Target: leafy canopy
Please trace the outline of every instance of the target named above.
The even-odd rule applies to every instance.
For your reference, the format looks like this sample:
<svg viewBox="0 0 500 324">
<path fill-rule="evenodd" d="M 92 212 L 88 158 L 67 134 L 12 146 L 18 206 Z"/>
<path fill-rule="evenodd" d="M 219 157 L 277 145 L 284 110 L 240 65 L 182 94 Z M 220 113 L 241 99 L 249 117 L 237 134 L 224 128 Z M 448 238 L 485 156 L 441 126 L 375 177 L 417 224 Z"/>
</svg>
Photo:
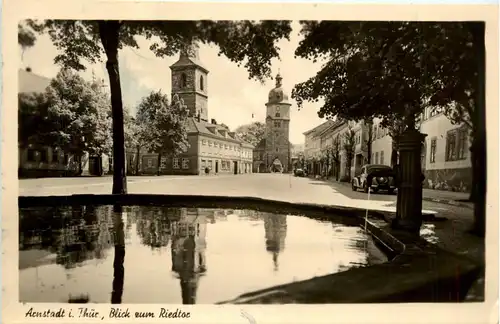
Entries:
<svg viewBox="0 0 500 324">
<path fill-rule="evenodd" d="M 294 87 L 291 95 L 301 107 L 304 101 L 318 101 L 322 98 L 325 103 L 318 113 L 320 117 L 336 115 L 351 120 L 358 120 L 377 117 L 382 119 L 382 126 L 392 126 L 397 120 L 403 120 L 405 125 L 413 128 L 416 118 L 427 104 L 438 104 L 445 108 L 448 116 L 459 122 L 466 120 L 472 111 L 467 110 L 476 76 L 474 60 L 471 49 L 471 37 L 467 23 L 444 22 L 440 23 L 412 22 L 347 22 L 325 21 L 301 21 L 303 38 L 295 52 L 296 56 L 316 60 L 322 59 L 327 61 L 316 75 Z"/>
<path fill-rule="evenodd" d="M 137 116 L 136 121 L 139 126 L 139 132 L 138 137 L 148 151 L 160 154 L 169 154 L 173 155 L 178 154 L 187 150 L 189 146 L 187 135 L 188 109 L 181 99 L 176 95 L 174 95 L 172 105 L 170 105 L 167 95 L 161 93 L 161 91 L 153 91 L 141 101 L 137 110 Z"/>
<path fill-rule="evenodd" d="M 257 146 L 261 140 L 265 138 L 265 124 L 259 121 L 239 126 L 235 130 L 235 132 L 239 138 L 248 143 L 252 144 L 253 146 Z"/>
<path fill-rule="evenodd" d="M 141 35 L 151 42 L 150 49 L 157 57 L 172 56 L 187 44 L 194 42 L 217 45 L 219 49 L 219 55 L 224 55 L 233 62 L 244 65 L 249 73 L 249 78 L 255 78 L 262 81 L 271 74 L 270 64 L 273 58 L 279 57 L 279 48 L 276 43 L 283 38 L 289 39 L 289 35 L 291 31 L 290 21 L 210 21 L 206 20 L 196 21 L 120 21 L 118 49 L 126 47 L 139 48 L 136 37 Z M 51 20 L 40 21 L 29 20 L 28 25 L 39 33 L 48 32 L 53 43 L 61 53 L 55 57 L 55 62 L 77 70 L 84 70 L 83 60 L 93 63 L 99 62 L 105 53 L 100 38 L 99 21 Z"/>
<path fill-rule="evenodd" d="M 45 93 L 33 94 L 19 94 L 19 118 L 20 124 L 19 131 L 20 135 L 19 139 L 22 145 L 52 143 L 68 152 L 79 154 L 86 152 L 97 155 L 111 152 L 111 132 L 110 103 L 105 93 L 103 93 L 100 84 L 86 81 L 77 74 L 64 68 L 51 82 Z"/>
</svg>

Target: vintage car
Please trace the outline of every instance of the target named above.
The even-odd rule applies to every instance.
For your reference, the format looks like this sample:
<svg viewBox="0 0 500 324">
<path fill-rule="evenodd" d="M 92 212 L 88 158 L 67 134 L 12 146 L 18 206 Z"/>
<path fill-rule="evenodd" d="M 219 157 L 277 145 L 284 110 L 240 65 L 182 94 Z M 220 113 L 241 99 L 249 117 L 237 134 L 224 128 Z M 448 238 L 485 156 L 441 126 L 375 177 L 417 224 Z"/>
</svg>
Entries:
<svg viewBox="0 0 500 324">
<path fill-rule="evenodd" d="M 304 169 L 298 168 L 294 170 L 294 176 L 298 177 L 302 177 L 306 176 L 306 173 Z"/>
<path fill-rule="evenodd" d="M 373 164 L 369 164 L 362 167 L 360 174 L 353 178 L 351 185 L 353 191 L 357 191 L 359 189 L 363 189 L 364 193 L 368 192 L 368 188 L 371 188 L 371 192 L 377 193 L 380 190 L 386 190 L 389 194 L 393 194 L 396 189 L 395 178 L 395 172 L 390 166 L 384 165 Z"/>
</svg>

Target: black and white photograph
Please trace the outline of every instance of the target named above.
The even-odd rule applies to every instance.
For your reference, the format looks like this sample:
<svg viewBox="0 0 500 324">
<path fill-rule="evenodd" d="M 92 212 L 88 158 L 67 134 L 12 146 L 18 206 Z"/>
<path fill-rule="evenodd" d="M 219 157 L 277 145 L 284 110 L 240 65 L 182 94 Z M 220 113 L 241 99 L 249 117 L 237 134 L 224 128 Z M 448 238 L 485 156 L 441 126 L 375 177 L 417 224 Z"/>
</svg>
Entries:
<svg viewBox="0 0 500 324">
<path fill-rule="evenodd" d="M 498 22 L 488 23 L 486 18 L 433 20 L 408 19 L 358 19 L 355 14 L 325 19 L 305 17 L 272 19 L 217 19 L 193 10 L 191 19 L 166 19 L 125 16 L 66 18 L 35 14 L 17 19 L 17 56 L 9 59 L 18 76 L 3 74 L 17 86 L 17 126 L 13 94 L 8 121 L 10 150 L 2 149 L 12 162 L 2 168 L 14 176 L 14 158 L 17 162 L 17 211 L 10 211 L 9 239 L 18 243 L 16 272 L 12 275 L 19 303 L 30 305 L 18 318 L 43 317 L 40 303 L 82 307 L 137 305 L 136 317 L 163 317 L 140 311 L 140 305 L 161 304 L 167 317 L 184 317 L 182 305 L 266 305 L 447 303 L 453 323 L 456 304 L 483 305 L 491 312 L 498 297 L 498 268 L 486 271 L 486 263 L 498 263 L 497 192 L 498 144 L 498 111 L 498 95 L 486 80 L 498 77 L 498 58 L 487 51 L 492 34 L 498 36 Z M 126 315 L 122 308 L 107 309 L 105 320 Z M 267 322 L 245 314 L 250 323 Z M 277 4 L 269 8 L 287 8 Z"/>
</svg>

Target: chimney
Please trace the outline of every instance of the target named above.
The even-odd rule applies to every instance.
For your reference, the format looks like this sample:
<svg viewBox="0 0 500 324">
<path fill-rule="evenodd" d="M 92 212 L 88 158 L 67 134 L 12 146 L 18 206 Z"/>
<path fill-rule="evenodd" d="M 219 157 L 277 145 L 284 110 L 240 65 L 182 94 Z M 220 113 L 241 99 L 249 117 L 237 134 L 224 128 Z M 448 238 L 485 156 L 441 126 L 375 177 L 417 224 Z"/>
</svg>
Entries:
<svg viewBox="0 0 500 324">
<path fill-rule="evenodd" d="M 32 72 L 32 71 L 31 67 L 26 67 L 25 71 L 26 70 L 28 72 Z"/>
<path fill-rule="evenodd" d="M 211 119 L 211 124 L 216 125 L 217 125 L 217 123 L 215 119 Z"/>
</svg>

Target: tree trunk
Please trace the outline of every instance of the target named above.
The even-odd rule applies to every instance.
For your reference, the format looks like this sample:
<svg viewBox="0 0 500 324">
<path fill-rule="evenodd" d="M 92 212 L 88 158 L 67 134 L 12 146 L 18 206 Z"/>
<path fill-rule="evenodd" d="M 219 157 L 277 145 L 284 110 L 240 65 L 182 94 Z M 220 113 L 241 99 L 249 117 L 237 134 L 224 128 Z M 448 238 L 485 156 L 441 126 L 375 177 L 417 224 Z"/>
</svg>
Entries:
<svg viewBox="0 0 500 324">
<path fill-rule="evenodd" d="M 158 153 L 157 160 L 157 176 L 160 176 L 161 160 L 161 153 Z"/>
<path fill-rule="evenodd" d="M 121 23 L 118 21 L 99 21 L 99 30 L 101 41 L 107 56 L 106 66 L 110 81 L 111 99 L 113 126 L 113 183 L 112 194 L 127 194 L 127 187 L 125 161 L 124 117 L 123 110 L 118 57 L 119 33 Z"/>
<path fill-rule="evenodd" d="M 140 145 L 137 145 L 136 152 L 136 175 L 139 175 L 140 159 Z"/>
<path fill-rule="evenodd" d="M 391 167 L 394 167 L 398 162 L 398 145 L 396 139 L 393 138 L 392 141 L 391 159 Z"/>
<path fill-rule="evenodd" d="M 486 184 L 487 178 L 486 125 L 486 113 L 485 82 L 486 78 L 485 53 L 485 22 L 473 22 L 471 26 L 476 57 L 478 76 L 474 112 L 473 118 L 475 129 L 473 135 L 473 141 L 471 149 L 471 154 L 473 177 L 473 181 L 471 191 L 474 201 L 474 220 L 473 233 L 481 237 L 485 237 L 486 215 L 486 197 L 487 191 Z"/>
</svg>

